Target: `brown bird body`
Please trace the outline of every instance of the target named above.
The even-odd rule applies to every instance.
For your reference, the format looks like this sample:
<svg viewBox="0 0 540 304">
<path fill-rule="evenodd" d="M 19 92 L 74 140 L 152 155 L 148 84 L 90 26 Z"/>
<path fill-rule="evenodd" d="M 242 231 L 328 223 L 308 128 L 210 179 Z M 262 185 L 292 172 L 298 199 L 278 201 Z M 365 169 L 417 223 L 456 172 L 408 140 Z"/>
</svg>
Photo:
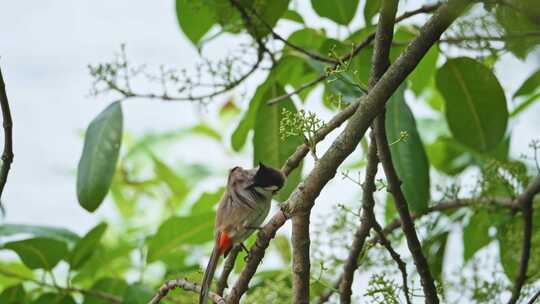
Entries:
<svg viewBox="0 0 540 304">
<path fill-rule="evenodd" d="M 230 170 L 226 190 L 219 203 L 216 215 L 215 230 L 215 242 L 213 251 L 205 272 L 201 288 L 199 303 L 205 304 L 212 279 L 214 275 L 217 264 L 221 255 L 226 256 L 233 246 L 238 246 L 254 232 L 254 230 L 262 224 L 268 214 L 271 204 L 272 195 L 276 192 L 283 186 L 285 178 L 281 172 L 275 169 L 260 164 L 257 168 L 247 170 L 240 167 L 236 167 Z"/>
</svg>

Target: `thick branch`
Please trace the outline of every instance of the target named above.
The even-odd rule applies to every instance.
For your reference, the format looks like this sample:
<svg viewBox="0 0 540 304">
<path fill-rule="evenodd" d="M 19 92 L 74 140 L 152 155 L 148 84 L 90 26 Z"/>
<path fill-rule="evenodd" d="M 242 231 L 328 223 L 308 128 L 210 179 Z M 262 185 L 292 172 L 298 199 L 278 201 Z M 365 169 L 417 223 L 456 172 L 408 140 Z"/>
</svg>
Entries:
<svg viewBox="0 0 540 304">
<path fill-rule="evenodd" d="M 13 160 L 12 127 L 12 120 L 6 91 L 1 69 L 0 70 L 0 105 L 2 112 L 3 121 L 4 137 L 4 149 L 1 157 L 2 161 L 2 166 L 0 170 L 0 198 L 1 199 L 4 187 L 7 181 L 8 175 Z M 0 210 L 2 206 L 0 200 Z"/>
<path fill-rule="evenodd" d="M 440 7 L 433 17 L 421 28 L 418 36 L 408 47 L 364 98 L 361 105 L 351 117 L 347 126 L 317 163 L 311 173 L 298 186 L 284 205 L 281 211 L 272 217 L 267 225 L 260 231 L 256 242 L 250 251 L 250 258 L 227 299 L 228 303 L 238 303 L 242 295 L 247 289 L 248 285 L 263 257 L 270 240 L 295 210 L 306 210 L 311 208 L 323 187 L 334 177 L 337 169 L 347 156 L 351 154 L 373 120 L 383 109 L 386 102 L 399 86 L 412 71 L 434 43 L 438 40 L 440 36 L 465 8 L 468 3 L 468 0 L 451 0 Z"/>
<path fill-rule="evenodd" d="M 198 293 L 200 292 L 200 286 L 194 283 L 190 282 L 185 279 L 177 279 L 171 280 L 166 282 L 161 286 L 156 294 L 150 301 L 148 304 L 156 304 L 160 302 L 168 293 L 170 291 L 176 288 L 181 288 L 187 291 L 190 291 Z M 226 303 L 224 299 L 216 293 L 210 292 L 209 294 L 209 298 L 213 303 L 218 304 L 224 304 Z"/>
<path fill-rule="evenodd" d="M 363 249 L 365 241 L 373 225 L 374 216 L 373 216 L 374 199 L 373 195 L 376 190 L 375 182 L 375 178 L 377 171 L 378 162 L 377 153 L 377 149 L 372 132 L 372 139 L 368 151 L 366 174 L 363 186 L 362 209 L 362 213 L 361 222 L 354 236 L 353 242 L 347 259 L 345 263 L 341 280 L 339 286 L 341 303 L 350 303 L 352 292 L 351 288 L 354 278 L 354 273 L 358 267 L 358 263 L 359 257 Z"/>
<path fill-rule="evenodd" d="M 298 304 L 309 304 L 310 286 L 310 236 L 309 232 L 310 214 L 309 210 L 305 212 L 295 214 L 292 218 L 292 241 L 293 259 L 292 263 L 293 285 L 293 303 Z"/>
</svg>

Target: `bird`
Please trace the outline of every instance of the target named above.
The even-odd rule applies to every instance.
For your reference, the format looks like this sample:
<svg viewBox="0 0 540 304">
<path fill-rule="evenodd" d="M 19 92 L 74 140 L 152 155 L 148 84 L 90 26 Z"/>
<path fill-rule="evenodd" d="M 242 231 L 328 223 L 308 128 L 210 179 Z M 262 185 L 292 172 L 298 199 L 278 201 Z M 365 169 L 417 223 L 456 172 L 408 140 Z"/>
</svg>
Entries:
<svg viewBox="0 0 540 304">
<path fill-rule="evenodd" d="M 238 166 L 231 169 L 228 176 L 226 189 L 218 205 L 216 216 L 214 232 L 214 247 L 203 277 L 198 304 L 206 304 L 211 283 L 220 257 L 227 255 L 234 246 L 241 246 L 245 249 L 243 243 L 263 222 L 270 211 L 272 196 L 282 188 L 286 179 L 283 172 L 260 163 L 256 168 L 246 169 Z"/>
</svg>

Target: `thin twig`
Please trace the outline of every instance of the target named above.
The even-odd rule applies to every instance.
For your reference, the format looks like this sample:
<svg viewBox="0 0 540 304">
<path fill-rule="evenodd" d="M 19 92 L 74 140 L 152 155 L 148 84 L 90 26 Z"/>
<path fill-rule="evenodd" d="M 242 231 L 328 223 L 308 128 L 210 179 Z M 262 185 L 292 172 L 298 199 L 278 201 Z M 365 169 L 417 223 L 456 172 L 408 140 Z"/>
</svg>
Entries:
<svg viewBox="0 0 540 304">
<path fill-rule="evenodd" d="M 1 157 L 2 161 L 2 166 L 0 170 L 0 210 L 2 209 L 1 198 L 5 185 L 7 181 L 9 171 L 14 157 L 13 152 L 12 124 L 12 120 L 9 105 L 8 99 L 4 82 L 1 69 L 0 70 L 0 104 L 2 112 L 3 121 L 4 137 L 4 147 L 3 152 Z"/>
<path fill-rule="evenodd" d="M 534 295 L 533 296 L 527 303 L 528 304 L 535 304 L 537 299 L 540 298 L 540 290 L 538 290 L 538 292 Z"/>
<path fill-rule="evenodd" d="M 197 284 L 191 282 L 186 279 L 177 279 L 171 280 L 166 282 L 161 286 L 156 294 L 150 301 L 148 304 L 155 304 L 159 303 L 168 293 L 170 291 L 176 288 L 181 288 L 187 291 L 190 291 L 198 293 L 200 292 L 200 286 Z M 209 298 L 213 303 L 218 304 L 226 304 L 225 299 L 215 293 L 211 292 L 209 294 Z"/>
<path fill-rule="evenodd" d="M 408 287 L 408 283 L 406 266 L 405 262 L 401 259 L 400 255 L 394 250 L 390 242 L 386 237 L 383 232 L 382 228 L 378 222 L 374 219 L 373 229 L 377 232 L 380 242 L 386 249 L 392 258 L 396 263 L 401 273 L 402 277 L 402 287 L 406 300 L 407 304 L 411 304 L 410 293 Z"/>
<path fill-rule="evenodd" d="M 79 288 L 73 287 L 62 287 L 57 285 L 51 284 L 37 280 L 33 278 L 28 277 L 15 273 L 2 269 L 0 269 L 0 275 L 20 279 L 28 282 L 32 282 L 40 286 L 41 286 L 61 291 L 68 293 L 78 293 L 95 297 L 104 300 L 108 301 L 115 304 L 119 304 L 123 303 L 122 298 L 116 295 L 101 291 L 96 290 Z"/>
</svg>

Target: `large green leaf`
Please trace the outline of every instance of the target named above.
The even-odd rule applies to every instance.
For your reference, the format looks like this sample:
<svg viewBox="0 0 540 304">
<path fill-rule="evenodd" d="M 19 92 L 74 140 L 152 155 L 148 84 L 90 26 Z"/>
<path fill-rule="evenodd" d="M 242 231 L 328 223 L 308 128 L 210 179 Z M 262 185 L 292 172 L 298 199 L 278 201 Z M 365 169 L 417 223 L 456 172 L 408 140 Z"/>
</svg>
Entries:
<svg viewBox="0 0 540 304">
<path fill-rule="evenodd" d="M 450 130 L 456 139 L 471 148 L 481 152 L 489 151 L 494 148 L 504 137 L 508 119 L 505 94 L 495 75 L 485 66 L 471 58 L 462 57 L 448 60 L 443 67 L 438 70 L 436 80 L 440 92 L 445 100 L 446 115 Z"/>
<path fill-rule="evenodd" d="M 364 13 L 364 20 L 366 25 L 371 25 L 373 17 L 378 13 L 380 8 L 381 2 L 380 0 L 366 0 L 363 15 Z"/>
<path fill-rule="evenodd" d="M 261 162 L 275 168 L 280 168 L 290 156 L 296 151 L 297 147 L 303 143 L 303 139 L 299 137 L 289 137 L 282 141 L 280 130 L 280 124 L 284 110 L 295 113 L 296 109 L 291 99 L 286 99 L 274 105 L 269 105 L 263 102 L 259 106 L 254 127 L 255 132 L 253 137 L 254 155 L 254 166 Z M 286 183 L 276 196 L 278 200 L 282 201 L 286 199 L 300 181 L 302 165 L 300 165 L 292 174 L 288 176 Z M 274 97 L 286 94 L 281 86 L 276 83 L 267 91 L 264 100 L 268 100 Z"/>
<path fill-rule="evenodd" d="M 2 248 L 14 251 L 20 258 L 25 265 L 31 269 L 39 269 L 52 270 L 60 260 L 66 257 L 68 250 L 66 243 L 55 239 L 41 237 L 39 238 L 34 238 L 6 243 Z"/>
<path fill-rule="evenodd" d="M 258 86 L 253 97 L 250 102 L 248 109 L 240 121 L 238 125 L 231 136 L 231 146 L 235 151 L 239 151 L 245 144 L 248 134 L 253 128 L 255 121 L 259 105 L 265 94 L 269 86 L 269 80 L 266 80 L 265 82 Z"/>
<path fill-rule="evenodd" d="M 71 252 L 69 257 L 68 262 L 71 268 L 75 270 L 80 268 L 91 256 L 95 251 L 107 227 L 107 223 L 101 223 L 89 231 L 81 240 L 77 242 L 74 248 Z"/>
<path fill-rule="evenodd" d="M 422 242 L 422 249 L 424 256 L 428 257 L 428 264 L 432 275 L 436 280 L 441 281 L 441 276 L 443 272 L 444 257 L 447 243 L 448 236 L 449 232 L 442 232 L 428 238 Z"/>
<path fill-rule="evenodd" d="M 288 8 L 289 0 L 267 0 L 263 1 L 255 1 L 251 8 L 256 11 L 260 17 L 268 26 L 273 27 L 282 16 L 284 15 Z M 268 28 L 260 21 L 257 18 L 255 21 L 257 31 L 251 35 L 255 34 L 256 37 L 261 37 L 266 35 L 270 32 Z"/>
<path fill-rule="evenodd" d="M 540 42 L 540 37 L 537 35 L 525 35 L 519 36 L 520 34 L 537 32 L 540 25 L 540 22 L 537 17 L 540 14 L 539 6 L 537 1 L 533 0 L 526 4 L 527 0 L 510 0 L 511 5 L 498 5 L 496 12 L 496 18 L 503 28 L 505 36 L 511 37 L 515 35 L 519 37 L 518 39 L 512 38 L 508 38 L 505 42 L 506 48 L 510 50 L 516 56 L 521 59 L 525 59 L 528 53 L 536 47 Z M 521 12 L 510 6 L 519 6 L 523 4 Z M 525 14 L 529 12 L 537 16 L 533 17 L 531 17 L 537 20 L 531 20 L 530 15 Z M 535 9 L 537 13 L 533 13 Z"/>
<path fill-rule="evenodd" d="M 439 53 L 438 46 L 434 44 L 429 50 L 408 78 L 410 82 L 411 88 L 417 97 L 427 88 L 433 78 L 434 78 L 436 70 L 436 65 Z"/>
<path fill-rule="evenodd" d="M 56 227 L 34 225 L 16 224 L 2 224 L 0 227 L 0 236 L 13 236 L 28 235 L 34 237 L 43 237 L 55 239 L 60 241 L 64 241 L 70 244 L 73 244 L 81 238 L 78 235 L 68 229 Z"/>
<path fill-rule="evenodd" d="M 6 269 L 15 276 L 6 276 L 0 275 L 0 288 L 14 285 L 34 278 L 34 274 L 32 270 L 28 268 L 23 264 L 17 261 L 0 261 L 0 269 Z"/>
<path fill-rule="evenodd" d="M 438 170 L 444 173 L 452 176 L 460 173 L 473 162 L 473 158 L 468 152 L 466 148 L 452 138 L 447 136 L 440 136 L 431 144 L 427 148 L 427 152 L 431 165 Z"/>
<path fill-rule="evenodd" d="M 492 224 L 492 219 L 490 218 L 490 214 L 483 210 L 475 210 L 475 212 L 470 218 L 468 224 L 464 227 L 463 232 L 463 242 L 464 250 L 463 255 L 465 263 L 480 249 L 487 245 L 491 241 L 491 237 L 489 235 L 489 229 Z"/>
<path fill-rule="evenodd" d="M 219 201 L 223 194 L 225 189 L 222 187 L 213 192 L 204 192 L 191 207 L 190 214 L 204 213 L 213 211 L 215 206 L 219 203 Z"/>
<path fill-rule="evenodd" d="M 149 241 L 147 260 L 149 263 L 158 260 L 168 253 L 183 245 L 196 244 L 201 244 L 212 240 L 214 236 L 213 232 L 215 212 L 211 212 L 203 213 L 185 217 L 172 217 L 162 223 L 157 232 Z"/>
<path fill-rule="evenodd" d="M 38 298 L 31 302 L 31 304 L 76 304 L 76 303 L 72 297 L 68 294 L 64 293 L 55 293 L 49 292 L 51 293 L 46 293 L 39 296 Z"/>
<path fill-rule="evenodd" d="M 526 96 L 531 94 L 540 89 L 540 69 L 539 69 L 527 78 L 517 90 L 514 94 L 513 97 L 514 98 L 521 96 Z"/>
<path fill-rule="evenodd" d="M 176 0 L 176 13 L 178 22 L 182 30 L 192 43 L 196 45 L 200 40 L 210 29 L 216 22 L 213 9 L 205 0 Z"/>
<path fill-rule="evenodd" d="M 122 138 L 123 120 L 121 105 L 118 101 L 109 106 L 96 117 L 90 124 L 86 132 L 83 152 L 78 166 L 77 185 L 77 192 L 79 203 L 83 208 L 90 212 L 94 211 L 100 206 L 108 191 L 114 175 Z"/>
<path fill-rule="evenodd" d="M 7 288 L 0 293 L 0 303 L 13 304 L 25 304 L 27 303 L 26 298 L 26 292 L 22 284 L 18 284 Z"/>
<path fill-rule="evenodd" d="M 186 180 L 181 176 L 177 174 L 166 164 L 153 155 L 151 155 L 154 165 L 154 171 L 157 177 L 161 180 L 167 185 L 174 197 L 175 206 L 177 206 L 184 202 L 185 198 L 189 193 L 190 188 Z"/>
<path fill-rule="evenodd" d="M 122 298 L 128 286 L 126 282 L 122 280 L 118 279 L 110 278 L 103 278 L 93 284 L 91 288 L 93 290 L 101 291 L 110 294 L 118 296 L 120 298 Z M 98 297 L 92 295 L 86 294 L 84 298 L 83 304 L 110 304 L 110 300 L 105 300 Z"/>
<path fill-rule="evenodd" d="M 344 25 L 348 25 L 354 17 L 356 13 L 359 2 L 359 0 L 340 0 L 336 1 L 320 0 L 310 0 L 313 8 L 319 16 L 328 18 L 339 24 Z"/>
<path fill-rule="evenodd" d="M 387 104 L 386 121 L 386 128 L 388 140 L 391 144 L 390 148 L 395 169 L 402 182 L 402 189 L 412 212 L 421 212 L 427 209 L 430 196 L 429 166 L 426 154 L 416 126 L 414 117 L 404 98 L 405 88 L 403 84 L 393 95 Z M 401 136 L 402 132 L 407 132 L 407 139 L 396 142 Z"/>
</svg>

